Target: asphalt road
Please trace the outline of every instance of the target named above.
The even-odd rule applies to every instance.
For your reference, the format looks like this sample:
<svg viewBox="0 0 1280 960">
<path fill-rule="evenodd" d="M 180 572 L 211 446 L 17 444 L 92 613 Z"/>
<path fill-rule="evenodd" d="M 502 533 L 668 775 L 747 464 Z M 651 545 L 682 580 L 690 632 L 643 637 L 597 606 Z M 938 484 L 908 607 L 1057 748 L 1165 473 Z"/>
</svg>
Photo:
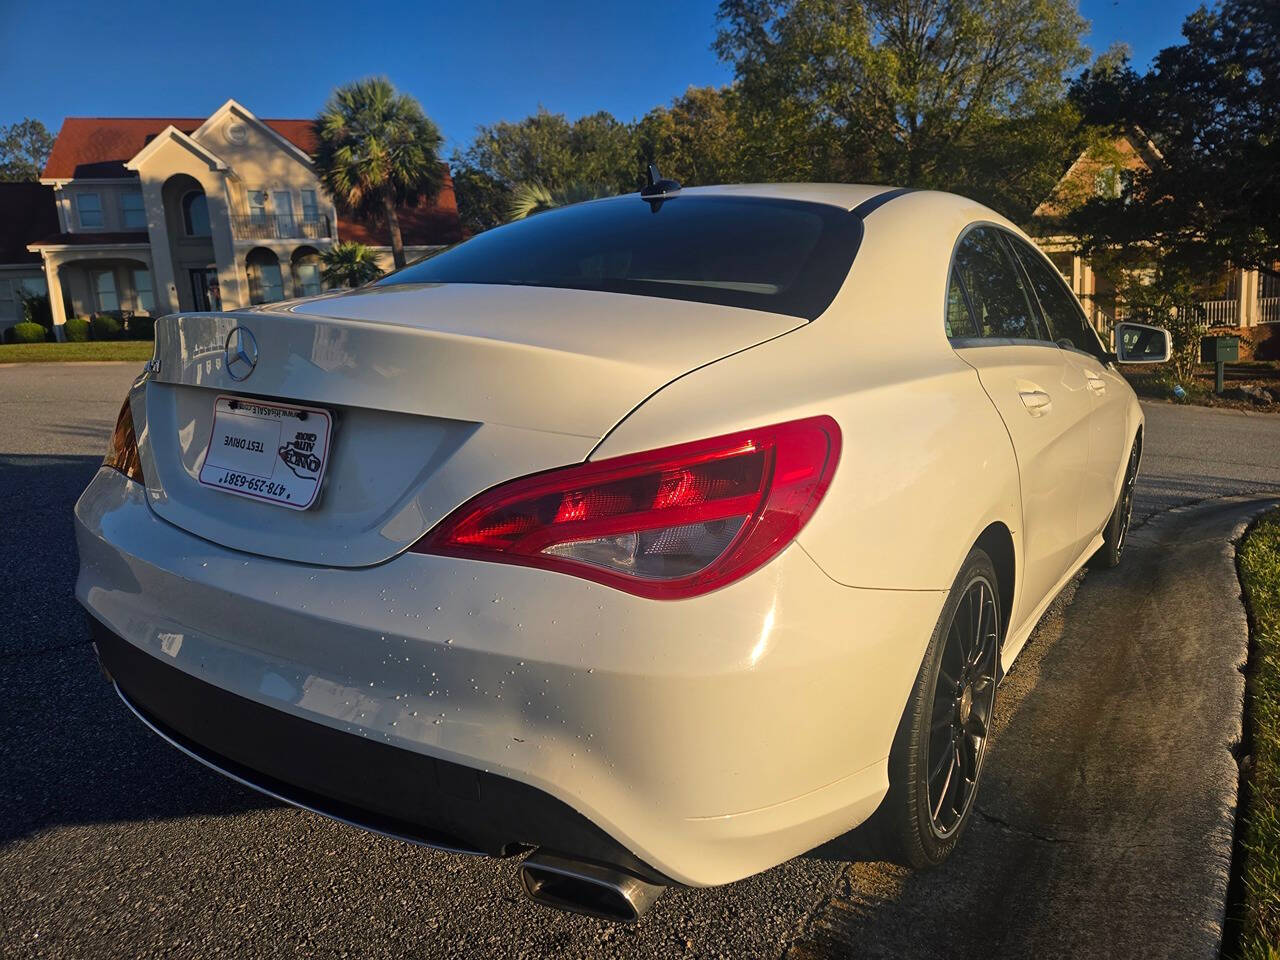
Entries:
<svg viewBox="0 0 1280 960">
<path fill-rule="evenodd" d="M 894 866 L 846 862 L 839 847 L 808 855 L 726 888 L 671 892 L 640 925 L 621 927 L 547 911 L 521 899 L 514 862 L 465 859 L 385 840 L 273 803 L 194 764 L 153 737 L 120 705 L 97 671 L 71 587 L 76 564 L 69 509 L 95 469 L 135 364 L 0 366 L 0 493 L 10 510 L 0 532 L 0 786 L 0 955 L 18 957 L 253 956 L 578 957 L 750 957 L 863 955 L 902 956 L 921 953 L 921 930 L 946 931 L 937 922 L 1010 870 L 1020 811 L 989 805 L 947 876 L 920 880 Z M 1144 517 L 1178 504 L 1280 487 L 1280 417 L 1155 404 L 1147 406 L 1148 436 L 1138 511 Z M 1016 748 L 1016 727 L 1046 710 L 1071 708 L 1066 686 L 1053 695 L 1057 672 L 1046 668 L 1100 629 L 1094 606 L 1067 605 L 1072 589 L 1055 605 L 1002 691 L 1002 721 L 1011 728 L 1007 747 L 997 732 L 992 749 L 993 770 L 1009 754 L 1002 792 L 1041 797 L 1053 754 Z M 980 944 L 1002 943 L 986 909 Z M 1029 820 L 1018 828 L 1033 834 L 1053 828 Z M 933 889 L 950 905 L 944 910 L 920 892 Z M 1047 700 L 1037 715 L 1021 705 Z"/>
</svg>

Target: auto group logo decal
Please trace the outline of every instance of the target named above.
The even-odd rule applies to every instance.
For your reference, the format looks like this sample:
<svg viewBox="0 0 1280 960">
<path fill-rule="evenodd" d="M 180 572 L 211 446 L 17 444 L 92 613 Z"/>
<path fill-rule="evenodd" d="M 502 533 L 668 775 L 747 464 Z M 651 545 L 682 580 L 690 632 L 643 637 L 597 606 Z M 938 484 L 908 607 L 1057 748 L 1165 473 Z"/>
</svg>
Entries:
<svg viewBox="0 0 1280 960">
<path fill-rule="evenodd" d="M 296 432 L 295 437 L 278 448 L 278 456 L 296 476 L 303 479 L 316 480 L 322 464 L 320 458 L 313 453 L 317 442 L 317 433 L 300 430 Z"/>
</svg>

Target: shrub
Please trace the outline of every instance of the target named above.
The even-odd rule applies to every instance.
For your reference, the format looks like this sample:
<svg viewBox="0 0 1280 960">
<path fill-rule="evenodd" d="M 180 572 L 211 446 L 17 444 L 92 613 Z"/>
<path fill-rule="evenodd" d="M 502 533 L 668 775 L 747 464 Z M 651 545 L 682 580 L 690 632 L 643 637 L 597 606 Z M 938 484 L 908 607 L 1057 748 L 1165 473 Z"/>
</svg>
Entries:
<svg viewBox="0 0 1280 960">
<path fill-rule="evenodd" d="M 87 342 L 90 338 L 91 324 L 89 318 L 79 317 L 67 318 L 64 327 L 64 334 L 68 342 Z"/>
<path fill-rule="evenodd" d="M 41 324 L 23 321 L 13 327 L 14 343 L 41 343 L 46 341 L 46 330 Z"/>
<path fill-rule="evenodd" d="M 147 316 L 131 316 L 127 322 L 127 334 L 129 339 L 136 340 L 154 340 L 155 318 Z"/>
<path fill-rule="evenodd" d="M 341 241 L 321 254 L 323 264 L 322 277 L 326 285 L 333 287 L 348 287 L 353 288 L 365 285 L 382 276 L 383 272 L 379 265 L 377 253 L 373 249 L 355 241 Z"/>
<path fill-rule="evenodd" d="M 115 316 L 105 315 L 95 316 L 91 322 L 92 338 L 96 340 L 117 340 L 122 338 L 122 329 L 120 321 Z"/>
<path fill-rule="evenodd" d="M 24 321 L 38 324 L 45 328 L 47 332 L 52 332 L 53 322 L 50 299 L 47 294 L 37 294 L 19 293 Z"/>
</svg>

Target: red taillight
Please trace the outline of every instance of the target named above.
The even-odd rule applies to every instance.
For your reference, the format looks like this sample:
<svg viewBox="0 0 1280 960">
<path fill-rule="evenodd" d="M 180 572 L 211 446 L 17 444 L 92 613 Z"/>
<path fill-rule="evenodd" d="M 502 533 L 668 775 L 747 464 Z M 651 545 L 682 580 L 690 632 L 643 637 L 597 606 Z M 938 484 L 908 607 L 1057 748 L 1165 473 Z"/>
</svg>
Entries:
<svg viewBox="0 0 1280 960">
<path fill-rule="evenodd" d="M 103 466 L 110 467 L 123 473 L 126 477 L 139 483 L 145 483 L 138 450 L 129 400 L 126 398 L 118 417 L 116 425 L 110 439 Z"/>
<path fill-rule="evenodd" d="M 792 541 L 816 509 L 830 483 L 840 452 L 840 431 L 833 418 L 821 416 L 622 457 L 563 468 L 512 481 L 481 494 L 454 511 L 411 549 L 418 552 L 532 566 L 569 573 L 650 598 L 679 599 L 706 593 L 742 577 L 766 563 Z"/>
</svg>

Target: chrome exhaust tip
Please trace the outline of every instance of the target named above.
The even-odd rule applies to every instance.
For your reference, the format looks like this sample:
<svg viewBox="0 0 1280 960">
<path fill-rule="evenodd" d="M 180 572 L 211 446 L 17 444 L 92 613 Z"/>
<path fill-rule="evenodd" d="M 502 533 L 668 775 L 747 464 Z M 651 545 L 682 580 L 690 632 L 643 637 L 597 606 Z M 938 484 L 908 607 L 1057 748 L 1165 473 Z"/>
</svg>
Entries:
<svg viewBox="0 0 1280 960">
<path fill-rule="evenodd" d="M 570 859 L 552 854 L 534 853 L 522 863 L 519 876 L 530 899 L 546 906 L 615 922 L 633 923 L 644 915 L 665 890 L 665 886 L 648 882 L 615 868 Z"/>
</svg>

